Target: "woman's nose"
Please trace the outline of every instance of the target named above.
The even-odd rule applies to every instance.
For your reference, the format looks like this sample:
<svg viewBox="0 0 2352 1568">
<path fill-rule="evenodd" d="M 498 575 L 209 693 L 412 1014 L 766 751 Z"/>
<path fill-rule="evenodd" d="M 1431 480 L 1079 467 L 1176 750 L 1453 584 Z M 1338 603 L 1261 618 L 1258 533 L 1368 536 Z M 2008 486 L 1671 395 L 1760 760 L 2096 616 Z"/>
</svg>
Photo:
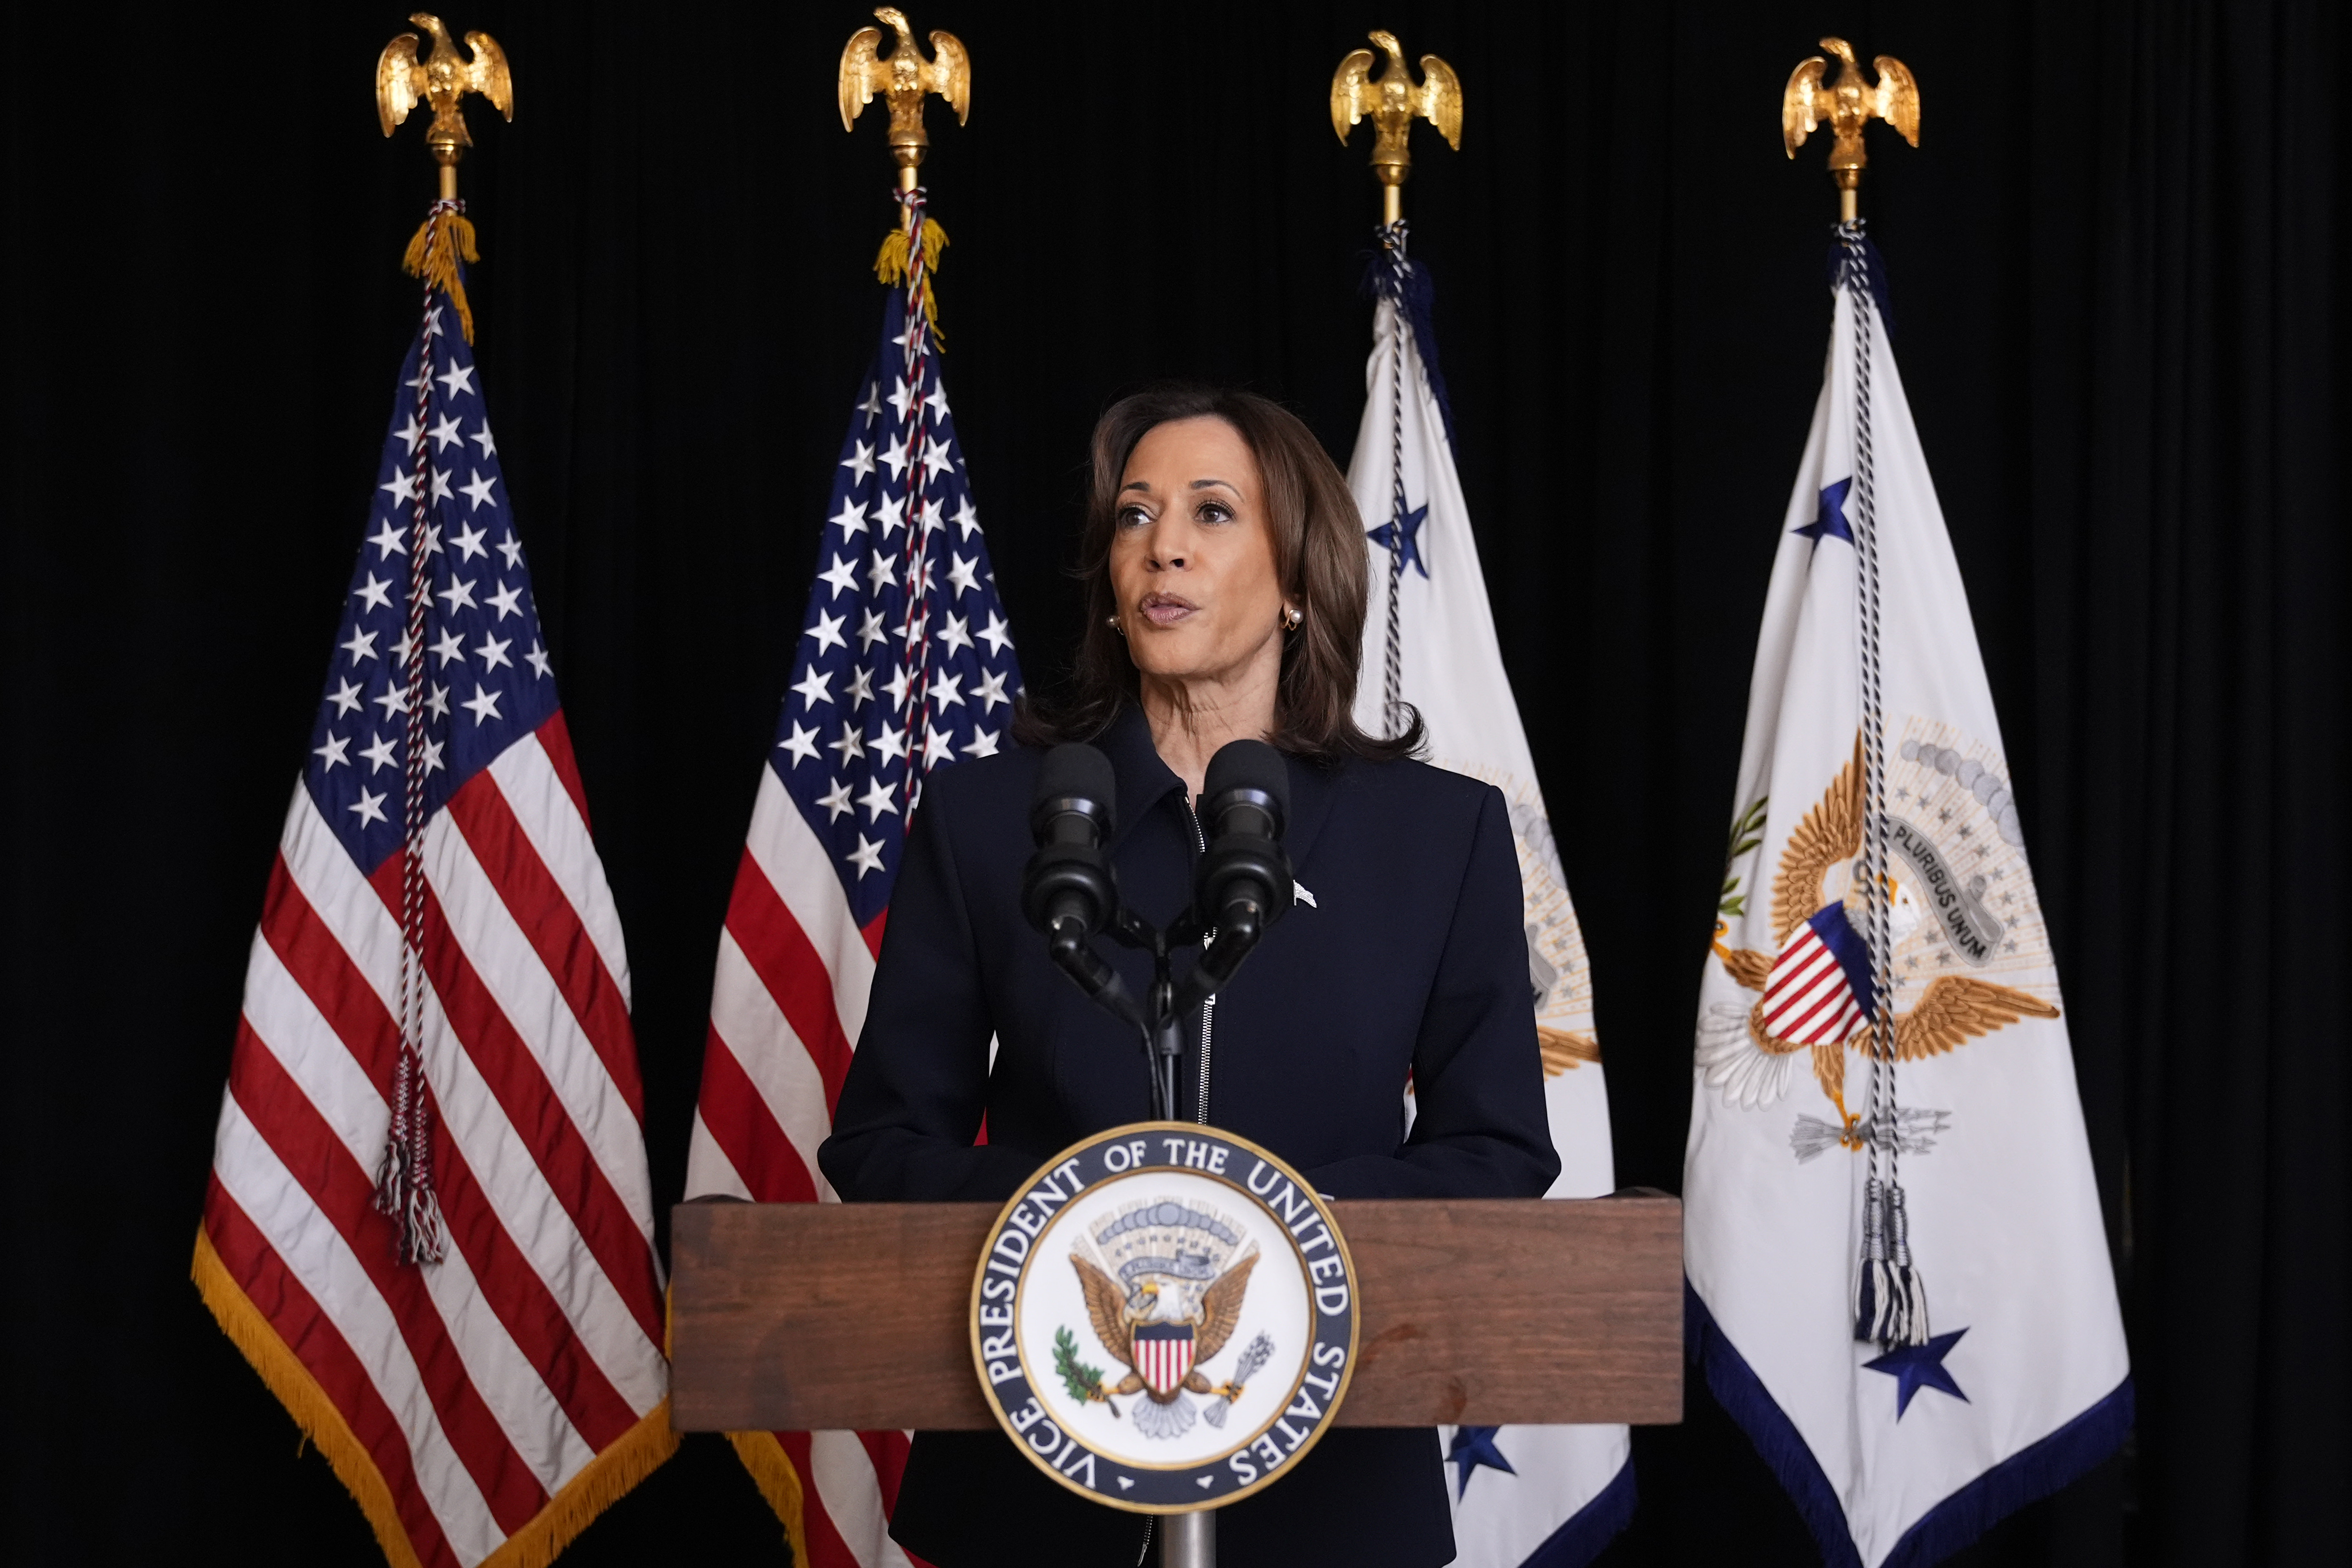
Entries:
<svg viewBox="0 0 2352 1568">
<path fill-rule="evenodd" d="M 1183 570 L 1188 564 L 1187 548 L 1188 542 L 1181 530 L 1171 527 L 1169 521 L 1164 519 L 1154 528 L 1150 543 L 1149 558 L 1152 568 L 1161 570 Z"/>
</svg>

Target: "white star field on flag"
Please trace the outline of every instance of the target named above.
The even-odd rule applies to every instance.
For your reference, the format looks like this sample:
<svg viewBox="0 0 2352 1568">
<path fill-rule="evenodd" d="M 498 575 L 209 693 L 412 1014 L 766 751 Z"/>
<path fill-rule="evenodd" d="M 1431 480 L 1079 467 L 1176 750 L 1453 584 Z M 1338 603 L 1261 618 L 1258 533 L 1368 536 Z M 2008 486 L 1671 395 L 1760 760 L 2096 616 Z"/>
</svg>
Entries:
<svg viewBox="0 0 2352 1568">
<path fill-rule="evenodd" d="M 420 345 L 431 357 L 432 406 L 422 433 L 429 451 L 431 507 L 426 531 L 425 812 L 429 816 L 465 782 L 557 710 L 558 698 L 486 412 L 475 385 L 471 351 L 462 336 L 441 328 L 437 312 Z M 353 576 L 304 777 L 310 794 L 356 863 L 369 872 L 400 846 L 406 719 L 406 616 L 415 469 L 416 348 L 403 369 L 400 402 L 380 460 L 375 516 Z"/>
<path fill-rule="evenodd" d="M 1021 679 L 933 351 L 906 364 L 902 296 L 894 292 L 884 339 L 841 449 L 814 583 L 771 764 L 832 858 L 860 926 L 886 905 L 924 774 L 951 761 L 993 755 L 1004 742 Z"/>
</svg>

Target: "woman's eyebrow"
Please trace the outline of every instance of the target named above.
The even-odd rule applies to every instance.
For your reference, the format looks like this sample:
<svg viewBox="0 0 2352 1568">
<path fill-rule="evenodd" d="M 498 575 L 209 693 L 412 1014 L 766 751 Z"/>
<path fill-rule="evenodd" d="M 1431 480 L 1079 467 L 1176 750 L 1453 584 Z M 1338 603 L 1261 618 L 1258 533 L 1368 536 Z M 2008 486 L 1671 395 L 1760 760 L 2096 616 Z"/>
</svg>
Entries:
<svg viewBox="0 0 2352 1568">
<path fill-rule="evenodd" d="M 1146 494 L 1150 493 L 1151 488 L 1148 481 L 1141 479 L 1129 481 L 1121 488 L 1121 494 L 1130 491 L 1139 491 Z"/>
<path fill-rule="evenodd" d="M 1238 496 L 1238 488 L 1221 479 L 1204 478 L 1192 481 L 1190 488 L 1195 490 L 1212 487 L 1219 487 L 1226 489 Z"/>
</svg>

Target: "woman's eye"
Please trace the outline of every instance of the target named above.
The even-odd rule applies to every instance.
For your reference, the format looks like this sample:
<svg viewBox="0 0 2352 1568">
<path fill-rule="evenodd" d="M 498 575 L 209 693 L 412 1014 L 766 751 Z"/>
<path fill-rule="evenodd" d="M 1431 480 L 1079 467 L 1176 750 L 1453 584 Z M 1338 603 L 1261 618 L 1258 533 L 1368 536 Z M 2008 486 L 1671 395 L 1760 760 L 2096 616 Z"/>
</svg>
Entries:
<svg viewBox="0 0 2352 1568">
<path fill-rule="evenodd" d="M 1202 504 L 1198 512 L 1199 520 L 1205 523 L 1220 523 L 1232 521 L 1234 514 L 1230 508 L 1219 502 L 1210 501 Z"/>
<path fill-rule="evenodd" d="M 1118 510 L 1115 520 L 1117 527 L 1123 530 L 1143 526 L 1150 521 L 1149 514 L 1142 508 L 1131 506 Z"/>
</svg>

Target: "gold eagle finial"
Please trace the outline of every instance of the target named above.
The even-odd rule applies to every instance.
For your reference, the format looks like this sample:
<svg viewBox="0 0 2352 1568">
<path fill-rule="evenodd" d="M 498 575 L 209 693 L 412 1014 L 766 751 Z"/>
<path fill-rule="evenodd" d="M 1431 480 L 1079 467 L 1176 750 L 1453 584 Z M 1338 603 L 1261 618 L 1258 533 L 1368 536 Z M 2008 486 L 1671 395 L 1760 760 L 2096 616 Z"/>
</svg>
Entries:
<svg viewBox="0 0 2352 1568">
<path fill-rule="evenodd" d="M 1882 54 L 1872 62 L 1879 77 L 1874 86 L 1865 82 L 1852 47 L 1843 38 L 1829 36 L 1820 42 L 1842 62 L 1838 76 L 1824 88 L 1825 59 L 1811 57 L 1797 67 L 1785 86 L 1781 110 L 1784 147 L 1790 159 L 1811 132 L 1826 121 L 1834 133 L 1828 166 L 1842 195 L 1842 217 L 1849 222 L 1856 216 L 1856 189 L 1866 158 L 1863 127 L 1873 118 L 1885 119 L 1913 147 L 1918 144 L 1920 98 L 1916 79 L 1902 61 Z"/>
<path fill-rule="evenodd" d="M 1421 57 L 1423 81 L 1414 84 L 1400 42 L 1387 31 L 1373 30 L 1369 37 L 1388 55 L 1388 63 L 1378 79 L 1370 77 L 1375 57 L 1370 50 L 1358 48 L 1342 59 L 1332 79 L 1329 103 L 1333 130 L 1344 144 L 1353 127 L 1368 114 L 1375 121 L 1376 135 L 1370 161 L 1383 191 L 1384 222 L 1394 223 L 1401 215 L 1401 187 L 1410 172 L 1409 131 L 1415 117 L 1430 120 L 1451 146 L 1459 151 L 1463 106 L 1462 84 L 1453 68 L 1434 54 Z"/>
<path fill-rule="evenodd" d="M 380 56 L 376 72 L 376 96 L 381 126 L 387 138 L 419 102 L 430 103 L 436 114 L 427 134 L 427 144 L 441 168 L 444 198 L 455 196 L 455 164 L 471 142 L 459 104 L 467 92 L 482 94 L 510 122 L 513 117 L 513 93 L 508 62 L 497 41 L 482 31 L 466 34 L 469 54 L 463 58 L 441 19 L 421 11 L 409 19 L 431 37 L 432 49 L 421 62 L 417 58 L 418 36 L 405 33 L 390 41 Z"/>
<path fill-rule="evenodd" d="M 924 160 L 929 140 L 922 122 L 925 96 L 935 92 L 946 100 L 961 124 L 968 121 L 971 85 L 969 51 L 954 35 L 940 30 L 929 34 L 935 58 L 925 60 L 904 13 L 884 5 L 873 14 L 898 34 L 898 47 L 886 58 L 877 53 L 883 32 L 874 26 L 861 28 L 851 37 L 844 49 L 838 72 L 838 101 L 845 131 L 851 129 L 865 105 L 878 93 L 887 99 L 890 113 L 889 146 L 900 172 L 901 188 L 914 188 L 916 167 Z"/>
</svg>

